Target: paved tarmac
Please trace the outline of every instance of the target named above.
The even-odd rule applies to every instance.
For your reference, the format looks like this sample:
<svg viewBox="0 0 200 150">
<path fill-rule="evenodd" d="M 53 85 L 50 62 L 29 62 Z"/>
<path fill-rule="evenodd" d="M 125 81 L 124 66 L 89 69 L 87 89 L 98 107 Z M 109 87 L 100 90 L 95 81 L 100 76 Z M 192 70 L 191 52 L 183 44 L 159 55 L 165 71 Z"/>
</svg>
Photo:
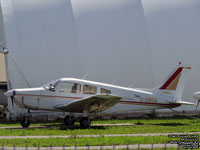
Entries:
<svg viewBox="0 0 200 150">
<path fill-rule="evenodd" d="M 200 132 L 183 132 L 181 133 L 153 133 L 137 134 L 113 134 L 97 135 L 58 135 L 42 136 L 0 136 L 0 139 L 17 139 L 17 138 L 21 139 L 34 138 L 38 139 L 43 138 L 70 138 L 75 136 L 79 138 L 84 137 L 111 137 L 128 136 L 133 136 L 131 137 L 140 136 L 160 136 L 177 135 L 186 135 L 190 134 L 195 135 L 200 134 Z"/>
<path fill-rule="evenodd" d="M 91 150 L 112 149 L 133 149 L 150 148 L 166 148 L 164 147 L 169 148 L 169 147 L 172 148 L 176 148 L 179 146 L 176 144 L 152 144 L 154 145 L 150 144 L 142 144 L 138 145 L 123 145 L 107 146 L 79 146 L 75 147 L 77 146 L 71 147 L 39 147 L 41 148 L 35 147 L 7 147 L 1 148 L 0 146 L 0 150 L 14 150 L 12 149 L 17 150 L 66 150 L 70 149 L 72 150 L 72 149 L 76 150 L 81 149 Z"/>
</svg>

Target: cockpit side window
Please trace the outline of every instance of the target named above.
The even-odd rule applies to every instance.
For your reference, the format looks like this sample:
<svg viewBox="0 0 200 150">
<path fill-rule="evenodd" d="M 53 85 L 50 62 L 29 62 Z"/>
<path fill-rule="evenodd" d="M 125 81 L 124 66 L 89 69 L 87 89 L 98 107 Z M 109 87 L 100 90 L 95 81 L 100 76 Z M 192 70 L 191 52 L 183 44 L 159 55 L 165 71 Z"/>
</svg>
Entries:
<svg viewBox="0 0 200 150">
<path fill-rule="evenodd" d="M 97 92 L 97 87 L 95 86 L 88 85 L 84 85 L 83 89 L 83 93 L 86 94 L 96 94 Z"/>
<path fill-rule="evenodd" d="M 63 82 L 59 90 L 59 92 L 72 93 L 81 93 L 81 85 L 78 83 L 64 82 Z"/>
<path fill-rule="evenodd" d="M 103 88 L 101 88 L 101 93 L 111 94 L 111 91 L 107 89 Z"/>
</svg>

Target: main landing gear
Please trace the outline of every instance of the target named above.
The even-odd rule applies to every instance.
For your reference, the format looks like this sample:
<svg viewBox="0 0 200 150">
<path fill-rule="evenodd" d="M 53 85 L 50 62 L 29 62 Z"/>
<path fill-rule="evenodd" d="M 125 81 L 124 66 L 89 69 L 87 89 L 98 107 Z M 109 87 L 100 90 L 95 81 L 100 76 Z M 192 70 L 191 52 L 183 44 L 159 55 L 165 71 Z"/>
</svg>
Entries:
<svg viewBox="0 0 200 150">
<path fill-rule="evenodd" d="M 80 126 L 83 128 L 90 128 L 91 122 L 91 120 L 87 117 L 82 117 L 80 120 Z"/>
<path fill-rule="evenodd" d="M 81 128 L 89 128 L 90 127 L 91 121 L 88 117 L 82 117 L 80 120 L 80 124 Z M 65 126 L 66 125 L 71 126 L 69 125 L 74 125 L 74 123 L 75 121 L 73 116 L 66 116 L 64 119 Z"/>
<path fill-rule="evenodd" d="M 74 122 L 74 117 L 72 116 L 66 116 L 64 119 L 65 126 L 66 125 L 73 125 L 75 121 Z"/>
</svg>

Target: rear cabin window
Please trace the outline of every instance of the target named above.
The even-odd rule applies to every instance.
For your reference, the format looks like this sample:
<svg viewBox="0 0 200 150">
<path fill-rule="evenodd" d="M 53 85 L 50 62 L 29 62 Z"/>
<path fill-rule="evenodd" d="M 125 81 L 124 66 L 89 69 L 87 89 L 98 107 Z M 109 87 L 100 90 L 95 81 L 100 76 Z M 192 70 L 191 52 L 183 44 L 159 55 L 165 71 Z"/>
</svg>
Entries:
<svg viewBox="0 0 200 150">
<path fill-rule="evenodd" d="M 83 93 L 86 94 L 96 94 L 97 92 L 97 87 L 89 85 L 84 85 L 83 89 Z"/>
<path fill-rule="evenodd" d="M 64 82 L 63 82 L 61 87 L 60 88 L 59 92 L 60 90 L 60 92 L 71 93 L 81 93 L 81 85 L 78 83 Z"/>
<path fill-rule="evenodd" d="M 101 88 L 101 93 L 111 94 L 111 91 L 107 89 Z"/>
</svg>

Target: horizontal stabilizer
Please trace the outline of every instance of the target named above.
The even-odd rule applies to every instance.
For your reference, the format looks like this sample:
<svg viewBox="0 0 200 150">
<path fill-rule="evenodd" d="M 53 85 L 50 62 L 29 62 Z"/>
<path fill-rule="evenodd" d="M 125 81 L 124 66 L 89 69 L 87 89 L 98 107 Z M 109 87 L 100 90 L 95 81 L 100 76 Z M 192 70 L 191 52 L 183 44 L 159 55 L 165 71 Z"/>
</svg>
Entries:
<svg viewBox="0 0 200 150">
<path fill-rule="evenodd" d="M 194 103 L 187 102 L 183 101 L 179 101 L 181 102 L 170 102 L 174 104 L 189 105 L 197 105 Z"/>
<path fill-rule="evenodd" d="M 83 113 L 83 111 L 94 112 L 101 112 L 111 107 L 112 107 L 120 101 L 121 97 L 113 95 L 103 94 L 101 95 L 95 95 L 81 99 L 77 100 L 75 100 L 72 102 L 67 104 L 57 105 L 53 107 L 56 109 L 57 109 L 70 112 L 74 112 Z"/>
</svg>

